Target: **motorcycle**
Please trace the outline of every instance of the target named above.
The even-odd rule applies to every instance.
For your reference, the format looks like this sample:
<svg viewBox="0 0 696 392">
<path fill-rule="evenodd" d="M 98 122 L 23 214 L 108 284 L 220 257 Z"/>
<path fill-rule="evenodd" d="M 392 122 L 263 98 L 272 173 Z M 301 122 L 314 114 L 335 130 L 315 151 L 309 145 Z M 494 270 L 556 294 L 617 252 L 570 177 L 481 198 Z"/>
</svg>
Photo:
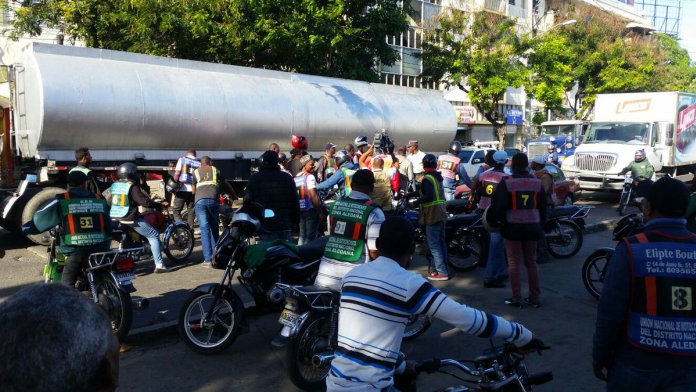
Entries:
<svg viewBox="0 0 696 392">
<path fill-rule="evenodd" d="M 272 211 L 264 209 L 256 203 L 247 203 L 238 210 L 231 222 L 223 231 L 215 247 L 213 264 L 215 268 L 224 270 L 220 283 L 210 283 L 201 285 L 193 289 L 189 297 L 181 308 L 178 320 L 178 329 L 180 335 L 189 348 L 201 354 L 213 354 L 220 353 L 233 343 L 240 333 L 248 331 L 245 320 L 245 311 L 243 302 L 232 288 L 233 277 L 239 271 L 238 282 L 254 299 L 256 306 L 279 310 L 285 300 L 284 293 L 273 286 L 279 282 L 304 285 L 313 283 L 328 238 L 321 238 L 299 247 L 280 245 L 267 247 L 268 243 L 253 244 L 261 226 L 261 220 L 265 217 L 273 217 Z M 259 249 L 263 252 L 260 257 L 250 257 L 254 249 Z"/>
<path fill-rule="evenodd" d="M 182 262 L 190 256 L 193 250 L 194 244 L 194 237 L 192 229 L 184 222 L 176 222 L 170 212 L 166 208 L 161 211 L 148 211 L 141 214 L 142 218 L 161 234 L 162 248 L 169 260 L 176 262 Z M 151 255 L 150 245 L 147 239 L 135 231 L 132 226 L 120 223 L 115 223 L 115 227 L 113 231 L 113 238 L 119 242 L 119 249 L 132 248 L 141 248 L 142 251 L 134 255 L 136 261 L 150 257 Z M 155 199 L 155 201 L 161 201 L 161 199 Z"/>
<path fill-rule="evenodd" d="M 483 225 L 482 216 L 476 213 L 464 214 L 472 207 L 467 199 L 458 200 L 456 199 L 446 202 L 446 206 L 449 216 L 446 222 L 445 235 L 448 246 L 448 264 L 457 270 L 466 272 L 485 265 L 487 260 L 487 251 L 489 236 Z M 433 259 L 428 249 L 425 234 L 425 226 L 418 223 L 418 211 L 409 207 L 410 193 L 399 198 L 394 213 L 403 216 L 411 222 L 415 230 L 415 238 L 416 246 L 423 245 L 427 246 L 424 252 L 429 262 Z"/>
<path fill-rule="evenodd" d="M 641 197 L 645 195 L 648 189 L 653 182 L 652 180 L 644 180 L 636 183 L 633 179 L 631 173 L 626 173 L 624 183 L 620 198 L 619 205 L 617 210 L 620 216 L 625 215 L 626 209 L 629 206 L 635 206 L 640 208 Z"/>
<path fill-rule="evenodd" d="M 594 251 L 585 261 L 582 267 L 582 277 L 583 283 L 588 291 L 595 299 L 599 299 L 610 260 L 616 248 L 604 247 Z M 629 236 L 639 233 L 642 229 L 642 218 L 636 214 L 631 214 L 622 218 L 617 224 L 613 231 L 613 240 L 618 242 Z"/>
<path fill-rule="evenodd" d="M 554 379 L 551 372 L 545 372 L 530 374 L 524 362 L 524 353 L 522 349 L 518 348 L 511 344 L 495 347 L 491 340 L 491 348 L 485 351 L 479 356 L 473 360 L 437 359 L 431 359 L 415 364 L 416 375 L 422 373 L 433 373 L 437 372 L 447 374 L 467 383 L 464 385 L 448 388 L 445 391 L 454 392 L 492 391 L 507 392 L 526 392 L 532 390 L 532 386 L 546 383 Z M 474 378 L 470 379 L 461 378 L 443 370 L 449 367 L 454 368 Z M 548 350 L 547 345 L 533 349 L 541 355 L 542 350 Z M 415 386 L 411 385 L 400 390 L 416 391 Z M 471 367 L 465 363 L 473 363 Z M 398 375 L 395 380 L 400 381 Z"/>
<path fill-rule="evenodd" d="M 82 275 L 78 277 L 76 288 L 80 291 L 91 292 L 91 297 L 95 304 L 102 308 L 108 317 L 114 334 L 120 339 L 125 338 L 128 334 L 132 324 L 132 309 L 146 309 L 150 301 L 144 298 L 132 300 L 131 293 L 136 291 L 132 283 L 135 278 L 135 265 L 132 255 L 140 251 L 140 248 L 130 248 L 90 254 L 88 261 L 89 267 L 83 269 Z M 48 250 L 49 258 L 43 270 L 44 283 L 60 283 L 64 266 L 67 257 L 58 252 L 60 227 L 49 230 L 51 241 Z"/>
<path fill-rule="evenodd" d="M 280 283 L 275 286 L 285 293 L 286 303 L 279 319 L 282 328 L 279 334 L 273 341 L 273 345 L 277 347 L 286 347 L 285 362 L 286 371 L 293 384 L 300 389 L 309 391 L 322 390 L 325 386 L 325 382 L 335 350 L 338 346 L 338 316 L 340 303 L 340 293 L 335 291 L 314 286 L 296 286 Z M 410 318 L 404 332 L 404 341 L 412 340 L 423 334 L 432 325 L 429 317 L 425 315 L 415 315 Z"/>
<path fill-rule="evenodd" d="M 551 210 L 544 226 L 545 236 L 549 253 L 556 258 L 565 259 L 572 257 L 580 251 L 583 241 L 583 231 L 585 224 L 585 218 L 593 207 L 591 206 L 584 206 L 571 205 L 555 207 Z"/>
</svg>

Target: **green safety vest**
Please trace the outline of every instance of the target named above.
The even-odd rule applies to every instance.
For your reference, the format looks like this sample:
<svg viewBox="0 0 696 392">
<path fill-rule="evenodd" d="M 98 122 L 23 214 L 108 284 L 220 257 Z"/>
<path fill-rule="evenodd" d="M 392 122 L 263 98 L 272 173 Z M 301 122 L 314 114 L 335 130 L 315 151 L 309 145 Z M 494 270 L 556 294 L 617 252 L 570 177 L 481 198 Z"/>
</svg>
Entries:
<svg viewBox="0 0 696 392">
<path fill-rule="evenodd" d="M 105 231 L 105 225 L 107 206 L 106 201 L 98 195 L 91 197 L 73 197 L 67 192 L 63 194 L 55 196 L 59 200 L 62 219 L 62 231 L 61 244 L 69 246 L 90 246 L 102 243 L 109 239 Z"/>
<path fill-rule="evenodd" d="M 375 207 L 373 206 L 371 201 L 367 201 L 347 199 L 342 199 L 335 202 L 330 211 L 330 235 L 324 252 L 324 256 L 335 260 L 354 263 L 359 262 L 365 248 L 366 240 L 367 224 L 369 216 Z"/>
<path fill-rule="evenodd" d="M 350 169 L 349 169 L 342 165 L 341 169 L 344 175 L 344 194 L 345 196 L 349 196 L 351 191 L 351 185 L 352 177 L 356 172 L 358 170 Z"/>
<path fill-rule="evenodd" d="M 434 200 L 430 202 L 421 204 L 421 208 L 425 208 L 432 207 L 438 205 L 444 205 L 445 201 L 443 197 L 443 192 L 442 185 L 433 175 L 427 174 L 423 177 L 428 180 L 433 184 L 434 192 Z"/>
<path fill-rule="evenodd" d="M 109 214 L 111 218 L 116 218 L 116 219 L 125 217 L 128 213 L 130 209 L 130 203 L 129 192 L 133 183 L 130 181 L 118 181 L 110 186 L 111 200 L 111 208 Z"/>
</svg>

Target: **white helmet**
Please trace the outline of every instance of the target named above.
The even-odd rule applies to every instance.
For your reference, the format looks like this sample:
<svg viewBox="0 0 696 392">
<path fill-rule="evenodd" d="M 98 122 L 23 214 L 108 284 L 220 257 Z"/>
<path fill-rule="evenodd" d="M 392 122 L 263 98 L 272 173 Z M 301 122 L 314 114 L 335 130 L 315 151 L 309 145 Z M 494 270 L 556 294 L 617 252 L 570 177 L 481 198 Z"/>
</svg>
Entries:
<svg viewBox="0 0 696 392">
<path fill-rule="evenodd" d="M 354 141 L 356 148 L 363 146 L 365 146 L 369 144 L 366 136 L 357 136 Z"/>
</svg>

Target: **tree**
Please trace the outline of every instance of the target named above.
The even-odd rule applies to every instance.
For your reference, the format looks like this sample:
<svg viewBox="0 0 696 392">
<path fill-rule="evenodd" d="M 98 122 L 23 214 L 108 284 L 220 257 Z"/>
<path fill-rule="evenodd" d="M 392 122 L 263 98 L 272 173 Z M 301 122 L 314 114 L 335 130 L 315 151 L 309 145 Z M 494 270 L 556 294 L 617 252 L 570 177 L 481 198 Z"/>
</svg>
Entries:
<svg viewBox="0 0 696 392">
<path fill-rule="evenodd" d="M 467 92 L 472 104 L 496 129 L 501 149 L 504 145 L 505 131 L 505 114 L 500 112 L 499 105 L 503 100 L 508 87 L 521 87 L 529 77 L 529 71 L 525 64 L 525 53 L 529 47 L 525 37 L 518 35 L 515 21 L 494 13 L 484 11 L 472 13 L 456 10 L 451 10 L 438 16 L 438 28 L 426 34 L 423 46 L 423 78 L 456 86 Z"/>
<path fill-rule="evenodd" d="M 40 34 L 43 26 L 60 29 L 69 40 L 83 40 L 87 46 L 204 61 L 224 63 L 370 81 L 380 80 L 375 66 L 379 63 L 391 65 L 398 59 L 398 54 L 385 42 L 386 35 L 399 35 L 407 30 L 406 14 L 396 0 L 230 0 L 223 2 L 215 0 L 62 0 L 41 1 L 23 0 L 12 24 L 14 37 Z"/>
</svg>

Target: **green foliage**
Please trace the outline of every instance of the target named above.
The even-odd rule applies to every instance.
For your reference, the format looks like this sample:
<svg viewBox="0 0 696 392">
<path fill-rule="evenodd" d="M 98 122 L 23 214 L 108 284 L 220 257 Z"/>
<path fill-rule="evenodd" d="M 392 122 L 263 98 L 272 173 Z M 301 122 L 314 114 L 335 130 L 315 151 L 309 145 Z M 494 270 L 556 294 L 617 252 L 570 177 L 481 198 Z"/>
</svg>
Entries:
<svg viewBox="0 0 696 392">
<path fill-rule="evenodd" d="M 43 26 L 60 29 L 69 39 L 83 40 L 87 46 L 198 60 L 372 81 L 377 81 L 376 64 L 392 65 L 399 57 L 386 42 L 386 35 L 399 35 L 407 29 L 406 15 L 395 0 L 232 0 L 223 2 L 215 0 L 55 0 L 38 2 L 25 0 L 17 11 L 17 18 L 12 25 L 14 37 L 40 34 Z"/>
<path fill-rule="evenodd" d="M 486 12 L 469 13 L 453 10 L 440 16 L 438 22 L 439 28 L 426 34 L 423 48 L 424 78 L 457 86 L 467 91 L 472 104 L 497 128 L 500 140 L 504 137 L 504 114 L 499 112 L 498 104 L 503 101 L 507 87 L 521 87 L 529 77 L 529 71 L 525 64 L 525 53 L 529 48 L 526 38 L 519 35 L 514 21 L 499 15 Z"/>
<path fill-rule="evenodd" d="M 567 38 L 559 35 L 547 34 L 532 40 L 532 49 L 529 55 L 528 63 L 531 73 L 531 77 L 527 86 L 527 92 L 546 107 L 553 110 L 562 110 L 565 103 L 566 91 L 571 90 L 575 82 L 572 73 L 572 64 L 574 60 L 574 54 L 569 46 Z"/>
</svg>

